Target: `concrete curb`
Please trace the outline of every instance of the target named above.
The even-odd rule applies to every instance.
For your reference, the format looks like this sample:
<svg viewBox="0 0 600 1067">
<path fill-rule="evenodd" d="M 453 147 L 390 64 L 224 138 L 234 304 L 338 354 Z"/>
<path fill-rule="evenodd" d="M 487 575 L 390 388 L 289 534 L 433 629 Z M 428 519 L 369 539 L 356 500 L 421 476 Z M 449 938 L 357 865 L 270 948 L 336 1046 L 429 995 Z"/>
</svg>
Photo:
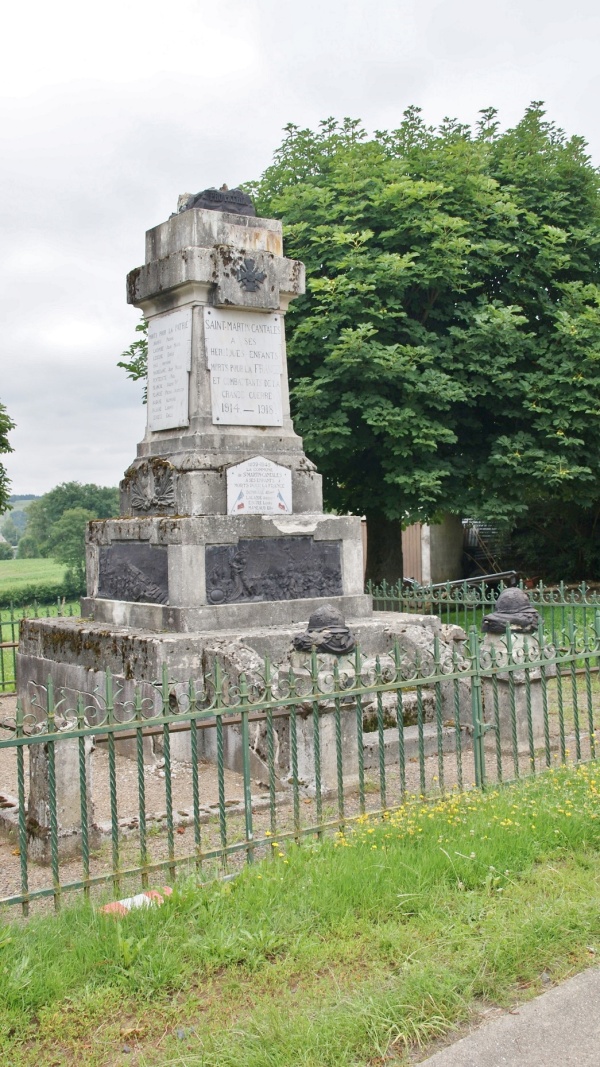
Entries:
<svg viewBox="0 0 600 1067">
<path fill-rule="evenodd" d="M 600 1063 L 600 969 L 595 967 L 587 970 L 476 1030 L 467 1036 L 421 1062 L 420 1067 L 597 1067 Z"/>
</svg>

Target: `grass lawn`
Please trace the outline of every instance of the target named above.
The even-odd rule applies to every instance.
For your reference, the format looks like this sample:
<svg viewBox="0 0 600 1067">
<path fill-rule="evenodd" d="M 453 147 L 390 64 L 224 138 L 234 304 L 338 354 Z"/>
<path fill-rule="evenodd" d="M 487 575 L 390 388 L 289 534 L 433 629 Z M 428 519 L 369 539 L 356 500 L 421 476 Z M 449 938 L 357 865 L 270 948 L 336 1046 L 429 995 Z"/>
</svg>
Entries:
<svg viewBox="0 0 600 1067">
<path fill-rule="evenodd" d="M 46 1067 L 73 1064 L 149 1067 L 380 1067 L 414 1062 L 415 1051 L 494 1005 L 506 1006 L 531 996 L 596 960 L 600 947 L 600 765 L 588 764 L 573 770 L 556 770 L 514 786 L 486 793 L 471 792 L 426 804 L 417 797 L 382 821 L 367 819 L 334 839 L 285 848 L 273 841 L 273 858 L 246 870 L 233 881 L 198 887 L 192 881 L 180 883 L 162 907 L 135 911 L 118 921 L 81 904 L 57 915 L 0 925 L 0 1062 L 16 1067 Z"/>
<path fill-rule="evenodd" d="M 0 561 L 0 601 L 6 600 L 10 590 L 15 590 L 38 583 L 54 583 L 58 586 L 63 581 L 65 573 L 65 566 L 46 558 L 22 559 Z"/>
</svg>

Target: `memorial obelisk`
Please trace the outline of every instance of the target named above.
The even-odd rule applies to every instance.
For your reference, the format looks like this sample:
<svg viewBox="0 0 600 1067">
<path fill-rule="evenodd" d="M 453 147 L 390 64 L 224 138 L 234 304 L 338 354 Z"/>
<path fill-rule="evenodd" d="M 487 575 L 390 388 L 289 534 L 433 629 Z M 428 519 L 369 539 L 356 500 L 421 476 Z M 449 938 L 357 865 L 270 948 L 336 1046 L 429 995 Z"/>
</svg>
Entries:
<svg viewBox="0 0 600 1067">
<path fill-rule="evenodd" d="M 147 232 L 145 264 L 128 274 L 127 300 L 142 311 L 148 322 L 148 414 L 146 434 L 121 484 L 121 517 L 89 523 L 87 551 L 87 596 L 82 600 L 82 620 L 34 620 L 26 626 L 20 654 L 20 678 L 42 682 L 51 673 L 58 684 L 85 690 L 108 668 L 123 681 L 156 678 L 165 662 L 173 678 L 183 678 L 198 667 L 208 633 L 229 633 L 252 646 L 252 631 L 303 629 L 311 613 L 326 601 L 351 620 L 371 617 L 371 601 L 364 593 L 360 518 L 323 514 L 321 478 L 305 455 L 290 418 L 284 321 L 289 302 L 304 292 L 304 265 L 283 256 L 281 222 L 257 217 L 250 199 L 240 191 L 222 189 L 180 198 L 179 209 L 170 219 Z"/>
<path fill-rule="evenodd" d="M 146 435 L 122 483 L 121 519 L 91 524 L 88 549 L 88 596 L 84 603 L 85 614 L 100 622 L 174 630 L 233 629 L 306 620 L 318 598 L 334 598 L 345 614 L 365 615 L 371 608 L 364 595 L 360 519 L 323 514 L 321 481 L 294 431 L 290 417 L 284 322 L 289 302 L 304 291 L 304 265 L 283 256 L 281 222 L 256 217 L 250 199 L 238 190 L 209 190 L 180 203 L 181 211 L 146 235 L 146 264 L 128 275 L 128 301 L 141 309 L 148 322 L 148 419 Z"/>
</svg>

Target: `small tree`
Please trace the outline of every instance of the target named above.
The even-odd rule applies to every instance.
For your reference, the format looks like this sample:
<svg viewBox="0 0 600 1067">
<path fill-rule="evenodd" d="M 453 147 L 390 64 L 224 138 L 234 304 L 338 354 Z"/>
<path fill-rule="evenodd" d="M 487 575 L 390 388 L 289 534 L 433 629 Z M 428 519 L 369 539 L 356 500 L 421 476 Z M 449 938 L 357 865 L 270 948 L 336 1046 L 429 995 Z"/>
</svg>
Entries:
<svg viewBox="0 0 600 1067">
<path fill-rule="evenodd" d="M 18 544 L 20 533 L 11 516 L 9 515 L 2 524 L 1 529 L 2 534 L 9 543 L 14 546 Z"/>
<path fill-rule="evenodd" d="M 17 559 L 26 559 L 37 558 L 40 556 L 39 547 L 33 537 L 28 534 L 24 534 L 19 541 L 17 551 Z"/>
<path fill-rule="evenodd" d="M 66 564 L 68 569 L 75 577 L 78 583 L 82 586 L 85 579 L 85 538 L 87 522 L 95 518 L 94 513 L 83 508 L 72 508 L 66 510 L 52 526 L 48 542 L 49 555 L 58 562 Z"/>
<path fill-rule="evenodd" d="M 0 541 L 0 561 L 8 560 L 13 559 L 13 549 L 11 545 L 6 541 Z"/>
<path fill-rule="evenodd" d="M 147 339 L 148 323 L 143 317 L 141 322 L 136 327 L 136 332 L 142 335 L 135 341 L 121 355 L 121 359 L 116 365 L 125 370 L 128 377 L 133 381 L 146 380 L 148 371 L 147 367 L 148 345 Z M 147 386 L 144 386 L 143 403 L 147 403 Z"/>
</svg>

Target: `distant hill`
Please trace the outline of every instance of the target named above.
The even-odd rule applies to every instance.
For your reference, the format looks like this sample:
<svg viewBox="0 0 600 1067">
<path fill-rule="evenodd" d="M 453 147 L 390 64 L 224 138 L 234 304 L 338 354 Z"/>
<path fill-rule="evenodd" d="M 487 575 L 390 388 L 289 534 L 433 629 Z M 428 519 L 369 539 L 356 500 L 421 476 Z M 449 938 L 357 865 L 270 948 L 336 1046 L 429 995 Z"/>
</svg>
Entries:
<svg viewBox="0 0 600 1067">
<path fill-rule="evenodd" d="M 33 494 L 26 494 L 18 495 L 14 494 L 9 497 L 9 508 L 0 518 L 0 528 L 4 520 L 10 517 L 21 535 L 24 532 L 27 520 L 27 508 L 32 501 L 40 499 L 40 497 Z"/>
</svg>

